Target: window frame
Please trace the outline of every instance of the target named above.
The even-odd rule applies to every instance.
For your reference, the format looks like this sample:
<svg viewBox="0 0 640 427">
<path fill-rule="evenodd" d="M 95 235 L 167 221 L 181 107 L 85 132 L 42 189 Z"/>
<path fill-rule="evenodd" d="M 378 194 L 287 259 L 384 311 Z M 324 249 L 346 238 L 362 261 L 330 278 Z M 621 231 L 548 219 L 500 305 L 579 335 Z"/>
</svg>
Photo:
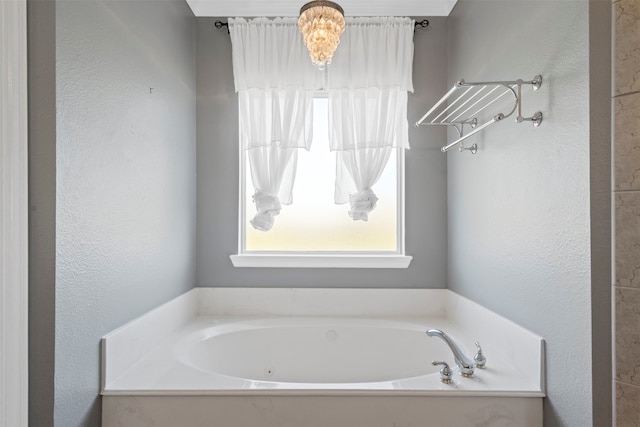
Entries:
<svg viewBox="0 0 640 427">
<path fill-rule="evenodd" d="M 247 156 L 242 146 L 238 144 L 239 155 L 238 222 L 238 254 L 229 255 L 234 267 L 289 268 L 408 268 L 413 257 L 406 255 L 405 246 L 405 188 L 406 164 L 404 148 L 396 147 L 396 226 L 397 251 L 391 251 L 246 251 L 246 221 L 247 209 L 245 188 L 247 188 Z M 314 98 L 327 97 L 324 93 L 317 93 Z"/>
</svg>

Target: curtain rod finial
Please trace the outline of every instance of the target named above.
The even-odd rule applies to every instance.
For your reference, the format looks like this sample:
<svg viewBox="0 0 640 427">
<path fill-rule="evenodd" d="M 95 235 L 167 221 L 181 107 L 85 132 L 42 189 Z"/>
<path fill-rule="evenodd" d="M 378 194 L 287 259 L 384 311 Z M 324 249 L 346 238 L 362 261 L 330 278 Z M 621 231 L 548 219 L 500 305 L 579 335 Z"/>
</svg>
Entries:
<svg viewBox="0 0 640 427">
<path fill-rule="evenodd" d="M 227 29 L 227 32 L 230 33 L 229 30 L 229 26 L 228 22 L 224 22 L 217 20 L 214 23 L 214 25 L 216 29 L 221 29 L 224 27 L 228 28 Z"/>
</svg>

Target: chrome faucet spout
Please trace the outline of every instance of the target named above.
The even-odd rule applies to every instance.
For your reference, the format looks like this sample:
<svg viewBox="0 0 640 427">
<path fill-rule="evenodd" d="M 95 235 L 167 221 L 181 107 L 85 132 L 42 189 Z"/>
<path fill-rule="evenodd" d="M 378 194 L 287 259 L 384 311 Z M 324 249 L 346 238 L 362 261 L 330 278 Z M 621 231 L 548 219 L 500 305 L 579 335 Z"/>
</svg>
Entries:
<svg viewBox="0 0 640 427">
<path fill-rule="evenodd" d="M 431 337 L 438 337 L 442 339 L 449 347 L 453 353 L 455 362 L 459 369 L 461 374 L 466 377 L 470 377 L 473 376 L 475 367 L 474 362 L 464 355 L 464 354 L 455 342 L 446 334 L 442 330 L 436 329 L 430 329 L 426 331 L 427 335 Z"/>
</svg>

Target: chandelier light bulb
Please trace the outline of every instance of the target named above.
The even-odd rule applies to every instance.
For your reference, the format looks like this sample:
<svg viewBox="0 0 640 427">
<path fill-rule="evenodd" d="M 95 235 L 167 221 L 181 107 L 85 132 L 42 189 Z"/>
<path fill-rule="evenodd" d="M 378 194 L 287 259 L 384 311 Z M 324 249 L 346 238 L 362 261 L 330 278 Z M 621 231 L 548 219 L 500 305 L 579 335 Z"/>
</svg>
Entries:
<svg viewBox="0 0 640 427">
<path fill-rule="evenodd" d="M 330 63 L 334 53 L 340 41 L 340 37 L 345 28 L 344 11 L 338 4 L 330 1 L 311 1 L 303 6 L 300 11 L 300 16 L 298 22 L 299 29 L 303 36 L 304 42 L 309 51 L 311 61 L 321 70 Z"/>
</svg>

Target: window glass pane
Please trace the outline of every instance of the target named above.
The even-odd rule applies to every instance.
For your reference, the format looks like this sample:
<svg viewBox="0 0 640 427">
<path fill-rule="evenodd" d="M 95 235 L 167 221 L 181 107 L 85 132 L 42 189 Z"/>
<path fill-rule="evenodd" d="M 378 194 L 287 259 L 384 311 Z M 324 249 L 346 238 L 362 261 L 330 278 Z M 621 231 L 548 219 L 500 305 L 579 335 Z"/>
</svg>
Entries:
<svg viewBox="0 0 640 427">
<path fill-rule="evenodd" d="M 329 151 L 328 136 L 328 101 L 324 98 L 316 98 L 314 102 L 314 138 L 310 152 L 300 149 L 292 205 L 283 205 L 280 215 L 276 216 L 273 228 L 266 233 L 254 229 L 248 221 L 255 215 L 255 206 L 252 201 L 253 189 L 247 158 L 245 161 L 245 251 L 282 251 L 286 252 L 305 251 L 325 252 L 346 251 L 366 252 L 371 251 L 398 252 L 398 225 L 397 157 L 394 149 L 382 176 L 373 189 L 378 197 L 377 207 L 369 215 L 369 221 L 354 221 L 348 214 L 349 204 L 336 205 L 334 201 L 334 187 L 336 164 L 336 153 Z"/>
</svg>

